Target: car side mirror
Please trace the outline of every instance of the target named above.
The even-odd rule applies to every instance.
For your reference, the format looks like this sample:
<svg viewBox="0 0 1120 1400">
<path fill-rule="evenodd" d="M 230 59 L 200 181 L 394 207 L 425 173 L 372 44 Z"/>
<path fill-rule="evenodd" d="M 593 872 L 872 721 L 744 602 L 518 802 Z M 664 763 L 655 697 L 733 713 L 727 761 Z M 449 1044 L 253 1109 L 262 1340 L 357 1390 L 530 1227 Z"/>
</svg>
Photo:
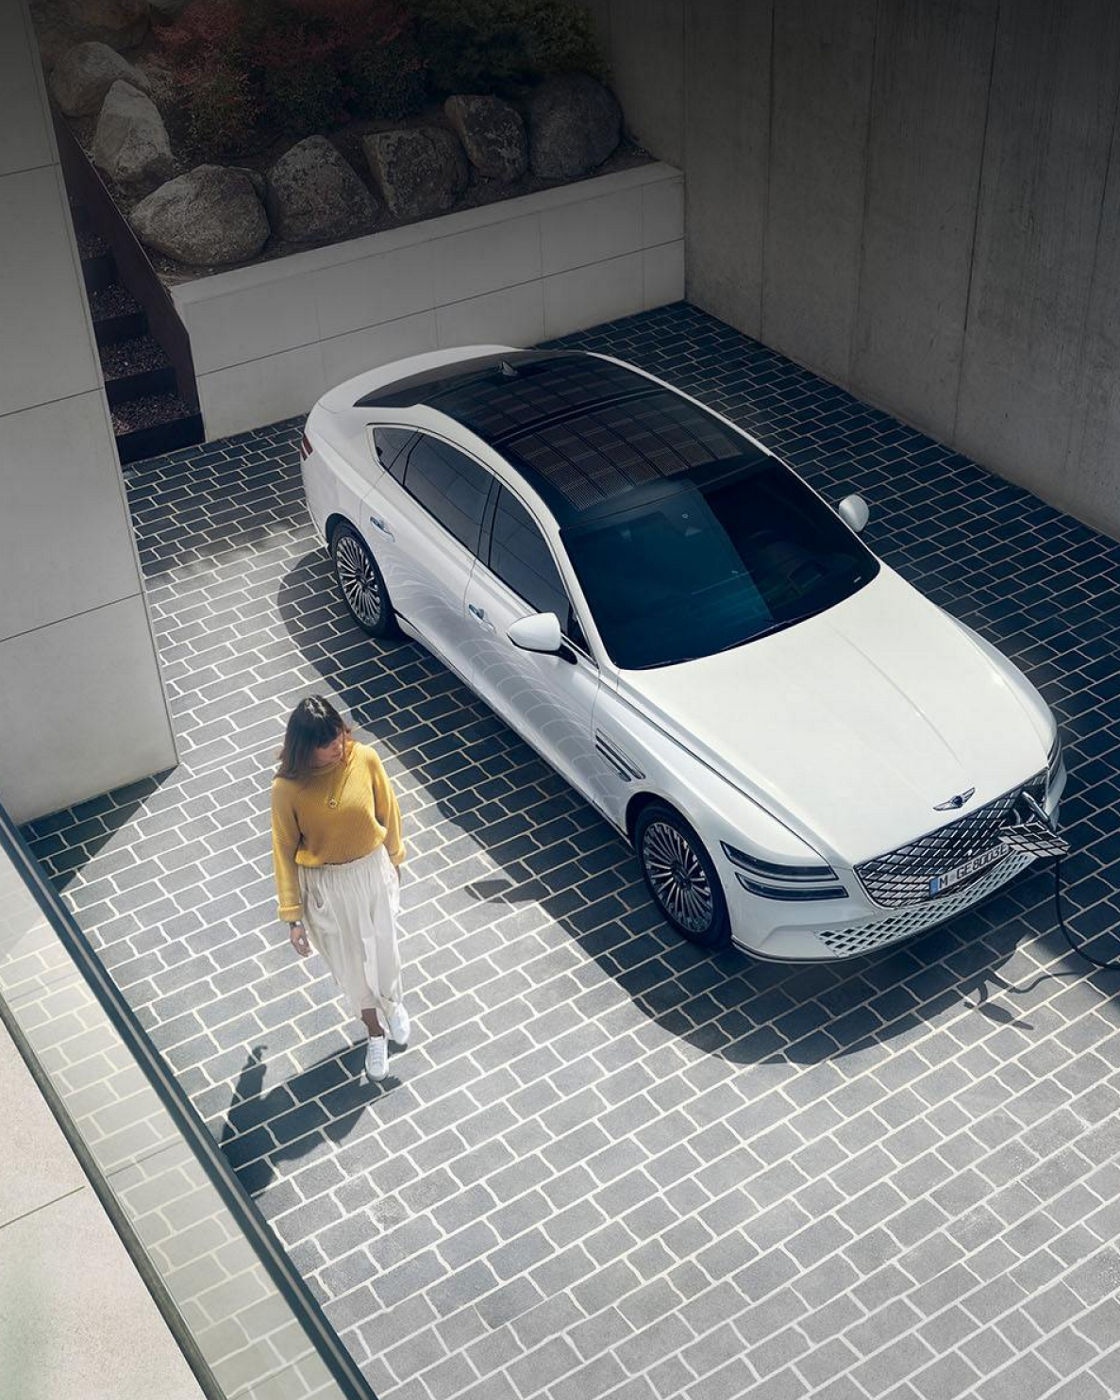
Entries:
<svg viewBox="0 0 1120 1400">
<path fill-rule="evenodd" d="M 530 615 L 520 619 L 508 629 L 507 636 L 512 643 L 521 649 L 539 653 L 550 654 L 558 652 L 562 645 L 562 634 L 558 618 L 554 612 L 547 612 Z"/>
<path fill-rule="evenodd" d="M 837 508 L 837 512 L 841 519 L 857 534 L 863 530 L 869 519 L 869 507 L 863 497 L 858 494 L 850 494 L 842 500 Z"/>
</svg>

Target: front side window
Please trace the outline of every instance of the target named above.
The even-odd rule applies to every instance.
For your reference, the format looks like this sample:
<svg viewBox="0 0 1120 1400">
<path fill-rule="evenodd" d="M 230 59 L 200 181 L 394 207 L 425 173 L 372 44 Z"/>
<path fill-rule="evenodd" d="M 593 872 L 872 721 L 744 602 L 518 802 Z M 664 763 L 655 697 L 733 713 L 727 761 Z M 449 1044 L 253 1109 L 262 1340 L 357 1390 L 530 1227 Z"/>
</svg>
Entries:
<svg viewBox="0 0 1120 1400">
<path fill-rule="evenodd" d="M 713 463 L 709 469 L 634 491 L 562 531 L 563 541 L 609 655 L 621 669 L 641 669 L 681 663 L 735 647 L 824 611 L 862 588 L 878 571 L 879 563 L 828 507 L 792 472 L 770 458 L 743 464 Z"/>
<path fill-rule="evenodd" d="M 403 482 L 406 489 L 435 519 L 472 552 L 477 550 L 482 519 L 492 478 L 482 466 L 454 448 L 434 438 L 421 434 L 406 454 Z"/>
<path fill-rule="evenodd" d="M 517 594 L 538 612 L 554 612 L 563 624 L 566 619 L 568 604 L 566 593 L 547 544 L 529 513 L 505 488 L 501 488 L 494 518 L 489 560 L 490 569 Z"/>
<path fill-rule="evenodd" d="M 554 612 L 566 635 L 586 650 L 587 645 L 574 614 L 564 585 L 544 536 L 530 514 L 510 492 L 501 487 L 493 521 L 489 559 L 490 570 L 537 612 Z"/>
</svg>

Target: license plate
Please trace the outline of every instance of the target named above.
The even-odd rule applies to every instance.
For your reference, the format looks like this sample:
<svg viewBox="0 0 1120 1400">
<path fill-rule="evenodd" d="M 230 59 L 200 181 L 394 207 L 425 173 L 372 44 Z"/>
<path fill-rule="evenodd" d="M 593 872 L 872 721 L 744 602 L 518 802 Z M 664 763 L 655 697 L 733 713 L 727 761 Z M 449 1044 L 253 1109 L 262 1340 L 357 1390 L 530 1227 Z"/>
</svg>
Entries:
<svg viewBox="0 0 1120 1400">
<path fill-rule="evenodd" d="M 1002 844 L 998 844 L 947 872 L 931 878 L 929 884 L 929 892 L 930 896 L 942 893 L 966 880 L 973 875 L 997 863 L 1008 854 L 1007 847 Z"/>
</svg>

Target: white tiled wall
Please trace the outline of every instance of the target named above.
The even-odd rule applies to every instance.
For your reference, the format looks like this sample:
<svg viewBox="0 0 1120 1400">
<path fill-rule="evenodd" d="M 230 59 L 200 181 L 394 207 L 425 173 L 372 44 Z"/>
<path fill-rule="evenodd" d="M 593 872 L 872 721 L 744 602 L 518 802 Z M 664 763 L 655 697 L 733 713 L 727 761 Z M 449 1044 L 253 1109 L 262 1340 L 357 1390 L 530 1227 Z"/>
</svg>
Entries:
<svg viewBox="0 0 1120 1400">
<path fill-rule="evenodd" d="M 0 733 L 0 799 L 16 821 L 26 821 L 175 764 L 174 742 L 157 663 L 75 241 L 26 0 L 0 2 L 0 373 Z"/>
<path fill-rule="evenodd" d="M 670 165 L 652 164 L 183 284 L 172 292 L 191 339 L 207 436 L 213 438 L 305 412 L 324 389 L 363 370 L 417 352 L 459 344 L 494 342 L 528 345 L 684 297 L 683 176 Z"/>
</svg>

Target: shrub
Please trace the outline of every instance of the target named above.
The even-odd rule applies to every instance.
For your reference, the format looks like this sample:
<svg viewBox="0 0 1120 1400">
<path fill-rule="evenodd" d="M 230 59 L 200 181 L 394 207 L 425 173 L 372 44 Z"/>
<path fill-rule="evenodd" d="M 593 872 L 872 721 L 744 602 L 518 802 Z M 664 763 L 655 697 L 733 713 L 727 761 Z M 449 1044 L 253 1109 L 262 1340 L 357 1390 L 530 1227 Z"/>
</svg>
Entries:
<svg viewBox="0 0 1120 1400">
<path fill-rule="evenodd" d="M 395 36 L 368 45 L 349 60 L 345 73 L 348 105 L 355 116 L 382 119 L 401 119 L 418 113 L 423 107 L 428 94 L 428 74 L 424 58 L 411 28 L 405 25 Z"/>
<path fill-rule="evenodd" d="M 558 72 L 585 71 L 601 75 L 605 69 L 594 36 L 592 18 L 586 7 L 559 0 L 416 0 L 413 6 L 422 45 L 429 61 L 433 86 L 443 93 L 505 91 L 524 82 Z"/>
<path fill-rule="evenodd" d="M 262 109 L 262 104 L 258 94 L 245 73 L 225 64 L 210 67 L 200 66 L 181 71 L 179 76 L 187 140 L 198 154 L 239 154 L 251 147 Z"/>
<path fill-rule="evenodd" d="M 253 128 L 262 123 L 269 129 L 309 134 L 344 121 L 351 104 L 370 100 L 363 74 L 372 67 L 376 75 L 379 52 L 402 40 L 408 19 L 398 0 L 193 0 L 174 23 L 160 28 L 159 41 L 180 98 L 181 113 L 190 141 L 212 142 L 214 151 L 228 151 L 253 144 Z M 423 66 L 411 57 L 398 77 L 396 95 L 388 94 L 399 106 L 413 89 Z"/>
</svg>

